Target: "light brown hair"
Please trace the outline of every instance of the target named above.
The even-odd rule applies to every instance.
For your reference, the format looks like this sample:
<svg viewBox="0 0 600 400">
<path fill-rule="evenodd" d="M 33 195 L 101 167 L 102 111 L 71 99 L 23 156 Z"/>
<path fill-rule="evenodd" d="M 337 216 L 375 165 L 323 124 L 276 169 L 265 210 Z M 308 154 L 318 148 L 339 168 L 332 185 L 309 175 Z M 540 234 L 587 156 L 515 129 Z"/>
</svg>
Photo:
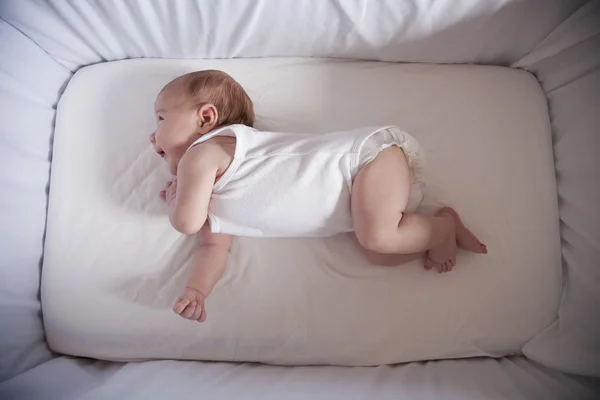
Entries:
<svg viewBox="0 0 600 400">
<path fill-rule="evenodd" d="M 217 126 L 224 126 L 234 124 L 242 124 L 253 127 L 255 118 L 252 101 L 241 85 L 225 72 L 217 70 L 203 70 L 186 74 L 177 79 L 184 79 L 184 83 L 195 105 L 199 107 L 209 103 L 214 105 L 218 113 L 218 119 Z"/>
</svg>

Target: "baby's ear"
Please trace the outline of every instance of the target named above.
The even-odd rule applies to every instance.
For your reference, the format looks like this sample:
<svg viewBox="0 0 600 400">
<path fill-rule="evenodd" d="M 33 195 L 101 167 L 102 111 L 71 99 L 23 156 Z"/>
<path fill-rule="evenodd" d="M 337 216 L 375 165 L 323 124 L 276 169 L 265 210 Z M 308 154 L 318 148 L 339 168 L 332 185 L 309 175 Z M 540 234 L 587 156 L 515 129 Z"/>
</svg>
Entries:
<svg viewBox="0 0 600 400">
<path fill-rule="evenodd" d="M 210 128 L 214 127 L 217 123 L 218 119 L 218 113 L 216 107 L 212 104 L 208 103 L 203 105 L 198 109 L 197 114 L 198 125 L 203 128 Z"/>
</svg>

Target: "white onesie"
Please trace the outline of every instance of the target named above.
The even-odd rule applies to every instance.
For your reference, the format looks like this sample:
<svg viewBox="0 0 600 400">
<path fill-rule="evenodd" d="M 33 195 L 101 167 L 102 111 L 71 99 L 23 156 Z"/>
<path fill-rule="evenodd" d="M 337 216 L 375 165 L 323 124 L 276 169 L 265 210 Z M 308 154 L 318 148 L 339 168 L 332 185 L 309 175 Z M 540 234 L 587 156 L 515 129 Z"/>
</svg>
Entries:
<svg viewBox="0 0 600 400">
<path fill-rule="evenodd" d="M 239 236 L 266 237 L 322 237 L 353 231 L 350 207 L 352 182 L 359 169 L 374 159 L 379 151 L 391 145 L 397 145 L 405 151 L 413 176 L 413 186 L 408 211 L 413 211 L 422 198 L 422 185 L 419 180 L 423 162 L 418 144 L 414 138 L 396 127 L 375 127 L 323 134 L 303 134 L 260 131 L 240 124 L 223 127 L 204 135 L 193 143 L 190 148 L 218 135 L 236 137 L 236 147 L 233 160 L 228 168 L 215 184 L 208 211 L 208 217 L 212 233 L 223 233 Z"/>
</svg>

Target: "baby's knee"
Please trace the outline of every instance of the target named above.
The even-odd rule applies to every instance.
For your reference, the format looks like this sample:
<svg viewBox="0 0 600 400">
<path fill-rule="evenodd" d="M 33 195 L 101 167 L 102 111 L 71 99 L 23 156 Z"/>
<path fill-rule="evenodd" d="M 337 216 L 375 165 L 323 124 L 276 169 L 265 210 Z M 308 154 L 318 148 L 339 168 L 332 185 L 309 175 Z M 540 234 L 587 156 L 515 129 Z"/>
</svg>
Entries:
<svg viewBox="0 0 600 400">
<path fill-rule="evenodd" d="M 355 232 L 358 241 L 363 248 L 370 252 L 381 254 L 388 254 L 393 251 L 394 247 L 393 240 L 393 234 L 389 230 L 382 227 L 373 226 L 369 226 Z"/>
</svg>

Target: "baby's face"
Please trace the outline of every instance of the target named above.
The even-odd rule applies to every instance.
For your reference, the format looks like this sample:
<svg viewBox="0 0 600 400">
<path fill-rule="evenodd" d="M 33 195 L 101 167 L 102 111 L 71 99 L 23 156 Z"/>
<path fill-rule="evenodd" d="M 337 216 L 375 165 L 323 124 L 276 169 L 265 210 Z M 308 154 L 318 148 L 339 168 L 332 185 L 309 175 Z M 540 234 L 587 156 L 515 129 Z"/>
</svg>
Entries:
<svg viewBox="0 0 600 400">
<path fill-rule="evenodd" d="M 169 85 L 159 94 L 155 102 L 155 113 L 157 124 L 157 130 L 151 135 L 150 140 L 155 150 L 167 163 L 171 174 L 176 175 L 178 164 L 188 147 L 190 146 L 197 135 L 197 127 L 196 108 L 191 104 L 188 94 L 180 87 L 171 87 Z"/>
</svg>

